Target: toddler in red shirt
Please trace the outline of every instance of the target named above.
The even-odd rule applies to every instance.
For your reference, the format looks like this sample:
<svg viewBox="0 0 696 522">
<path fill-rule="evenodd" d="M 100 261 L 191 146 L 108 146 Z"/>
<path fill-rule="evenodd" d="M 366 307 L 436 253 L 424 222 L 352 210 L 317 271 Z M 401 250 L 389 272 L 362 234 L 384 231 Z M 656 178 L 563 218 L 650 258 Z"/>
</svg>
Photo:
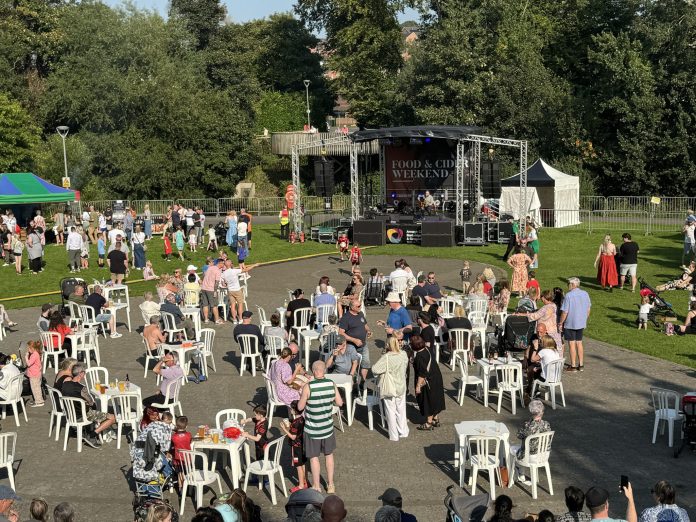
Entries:
<svg viewBox="0 0 696 522">
<path fill-rule="evenodd" d="M 180 451 L 183 450 L 191 450 L 191 445 L 192 437 L 191 433 L 187 431 L 188 419 L 186 416 L 180 416 L 176 418 L 175 429 L 172 435 L 171 444 L 172 461 L 175 469 L 178 473 L 178 480 L 179 488 L 181 489 L 183 482 L 183 460 Z"/>
</svg>

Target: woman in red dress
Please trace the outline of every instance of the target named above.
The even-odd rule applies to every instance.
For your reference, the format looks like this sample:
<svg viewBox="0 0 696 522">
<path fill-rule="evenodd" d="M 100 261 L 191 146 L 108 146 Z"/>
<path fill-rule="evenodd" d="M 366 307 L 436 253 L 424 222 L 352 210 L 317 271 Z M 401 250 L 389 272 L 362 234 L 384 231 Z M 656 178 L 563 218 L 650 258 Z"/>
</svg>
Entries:
<svg viewBox="0 0 696 522">
<path fill-rule="evenodd" d="M 611 235 L 606 234 L 603 242 L 600 246 L 594 265 L 597 270 L 597 280 L 605 290 L 607 286 L 611 293 L 612 287 L 618 285 L 618 277 L 615 260 L 616 252 L 616 248 L 611 239 Z"/>
</svg>

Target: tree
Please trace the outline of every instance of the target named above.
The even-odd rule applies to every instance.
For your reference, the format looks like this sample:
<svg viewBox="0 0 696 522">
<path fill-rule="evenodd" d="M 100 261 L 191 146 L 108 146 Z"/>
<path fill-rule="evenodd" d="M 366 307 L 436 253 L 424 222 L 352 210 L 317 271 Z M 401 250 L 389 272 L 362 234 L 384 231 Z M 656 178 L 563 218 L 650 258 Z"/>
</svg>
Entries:
<svg viewBox="0 0 696 522">
<path fill-rule="evenodd" d="M 195 40 L 194 47 L 197 49 L 205 49 L 219 28 L 226 15 L 226 9 L 216 0 L 171 0 L 170 7 L 170 17 L 175 20 L 180 20 L 193 36 Z"/>
<path fill-rule="evenodd" d="M 40 131 L 26 110 L 16 101 L 12 100 L 5 94 L 0 93 L 0 171 L 6 172 L 31 170 L 32 149 L 39 143 Z"/>
<path fill-rule="evenodd" d="M 303 128 L 306 121 L 306 108 L 304 96 L 300 93 L 283 93 L 272 91 L 268 91 L 263 93 L 255 105 L 255 131 L 258 135 L 266 129 L 270 132 L 275 132 L 296 131 Z"/>
<path fill-rule="evenodd" d="M 35 147 L 33 152 L 34 172 L 38 175 L 54 184 L 60 185 L 64 172 L 63 139 L 55 132 Z M 92 173 L 92 154 L 88 147 L 78 135 L 70 134 L 66 139 L 66 153 L 68 161 L 68 174 L 71 179 L 72 189 L 82 190 L 89 181 Z"/>
</svg>

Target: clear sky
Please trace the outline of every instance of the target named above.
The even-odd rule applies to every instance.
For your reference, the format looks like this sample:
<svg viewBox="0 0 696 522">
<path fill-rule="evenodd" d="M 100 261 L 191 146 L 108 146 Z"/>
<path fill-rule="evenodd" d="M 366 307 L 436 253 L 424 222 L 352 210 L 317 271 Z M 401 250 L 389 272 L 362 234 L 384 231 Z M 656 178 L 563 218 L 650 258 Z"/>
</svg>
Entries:
<svg viewBox="0 0 696 522">
<path fill-rule="evenodd" d="M 233 20 L 237 22 L 245 22 L 254 19 L 263 18 L 274 13 L 291 11 L 295 2 L 292 0 L 222 0 L 227 8 L 228 16 Z M 169 0 L 133 0 L 133 3 L 140 8 L 153 9 L 166 16 Z M 413 11 L 410 11 L 399 17 L 403 20 L 417 18 L 417 14 Z M 121 0 L 103 0 L 110 5 L 117 5 L 121 3 Z"/>
</svg>

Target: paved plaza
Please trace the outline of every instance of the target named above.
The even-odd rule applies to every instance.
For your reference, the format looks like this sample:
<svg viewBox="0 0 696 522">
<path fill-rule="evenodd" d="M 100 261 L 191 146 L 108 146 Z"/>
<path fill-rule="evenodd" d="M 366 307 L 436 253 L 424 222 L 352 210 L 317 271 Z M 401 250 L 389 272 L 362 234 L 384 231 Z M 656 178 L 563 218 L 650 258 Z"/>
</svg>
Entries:
<svg viewBox="0 0 696 522">
<path fill-rule="evenodd" d="M 665 435 L 651 445 L 653 417 L 649 388 L 656 385 L 682 392 L 696 389 L 696 371 L 603 343 L 586 342 L 586 372 L 563 376 L 567 407 L 546 411 L 545 418 L 556 432 L 550 461 L 555 495 L 550 496 L 543 478 L 537 501 L 531 499 L 530 488 L 518 484 L 504 492 L 513 498 L 515 517 L 547 508 L 556 513 L 564 512 L 563 489 L 571 483 L 585 489 L 596 484 L 611 491 L 610 514 L 623 519 L 625 503 L 618 493 L 620 474 L 628 475 L 633 485 L 638 511 L 653 504 L 649 489 L 658 479 L 665 479 L 677 486 L 677 502 L 694 516 L 696 512 L 696 455 L 686 451 L 675 461 Z M 368 431 L 365 409 L 358 407 L 354 424 L 337 434 L 336 491 L 346 502 L 350 520 L 371 520 L 381 503 L 377 497 L 388 487 L 397 487 L 404 497 L 404 508 L 425 522 L 445 520 L 444 490 L 458 480 L 458 471 L 453 468 L 454 424 L 466 420 L 498 420 L 510 428 L 512 442 L 527 413 L 519 408 L 513 417 L 506 399 L 500 416 L 473 397 L 472 387 L 461 408 L 456 402 L 457 375 L 442 364 L 447 410 L 441 414 L 442 426 L 429 433 L 414 429 L 421 421 L 413 397 L 409 396 L 410 436 L 397 443 L 389 441 L 376 416 L 375 431 Z M 21 519 L 28 518 L 27 503 L 35 496 L 45 497 L 52 509 L 61 500 L 76 504 L 82 521 L 132 522 L 132 495 L 127 479 L 130 463 L 126 444 L 116 451 L 115 441 L 98 450 L 86 447 L 78 455 L 75 439 L 70 439 L 67 452 L 62 452 L 62 443 L 48 438 L 49 404 L 42 408 L 28 408 L 29 421 L 16 428 L 11 416 L 2 421 L 2 431 L 18 431 L 16 458 L 16 490 L 24 499 Z M 216 326 L 215 354 L 217 370 L 206 383 L 186 385 L 181 392 L 181 402 L 191 430 L 198 424 L 214 424 L 215 412 L 225 408 L 242 408 L 250 413 L 254 403 L 266 403 L 265 384 L 260 374 L 239 376 L 239 351 L 232 339 L 232 325 Z M 259 267 L 250 273 L 248 305 L 254 313 L 258 304 L 269 313 L 284 302 L 288 289 L 301 288 L 310 293 L 321 275 L 328 275 L 338 292 L 348 283 L 350 264 L 337 262 L 334 255 Z M 144 397 L 156 391 L 153 373 L 143 380 L 143 344 L 135 329 L 143 323 L 136 305 L 142 300 L 137 295 L 132 301 L 133 334 L 120 324 L 121 339 L 100 339 L 102 365 L 108 368 L 111 379 L 128 377 L 143 388 Z M 11 316 L 20 326 L 0 343 L 2 352 L 15 352 L 20 342 L 37 338 L 37 309 L 14 310 Z M 408 258 L 413 270 L 435 271 L 444 289 L 459 289 L 459 260 Z M 285 513 L 282 493 L 275 508 L 266 493 L 250 487 L 249 494 L 262 508 L 263 520 L 282 520 Z M 374 323 L 386 317 L 388 308 L 370 307 L 366 315 L 376 335 L 370 347 L 372 362 L 377 360 L 386 335 Z M 373 266 L 388 274 L 393 266 L 393 258 L 370 256 L 367 250 L 364 272 Z M 286 477 L 294 477 L 286 444 L 283 457 Z M 183 520 L 189 520 L 195 509 L 190 495 Z M 479 491 L 489 491 L 487 478 L 479 477 Z M 54 379 L 53 368 L 46 375 L 50 385 Z M 223 472 L 223 480 L 229 488 L 232 480 Z M 168 496 L 178 510 L 178 496 Z M 273 436 L 280 432 L 274 419 Z M 205 503 L 211 499 L 211 492 L 206 490 Z"/>
</svg>

